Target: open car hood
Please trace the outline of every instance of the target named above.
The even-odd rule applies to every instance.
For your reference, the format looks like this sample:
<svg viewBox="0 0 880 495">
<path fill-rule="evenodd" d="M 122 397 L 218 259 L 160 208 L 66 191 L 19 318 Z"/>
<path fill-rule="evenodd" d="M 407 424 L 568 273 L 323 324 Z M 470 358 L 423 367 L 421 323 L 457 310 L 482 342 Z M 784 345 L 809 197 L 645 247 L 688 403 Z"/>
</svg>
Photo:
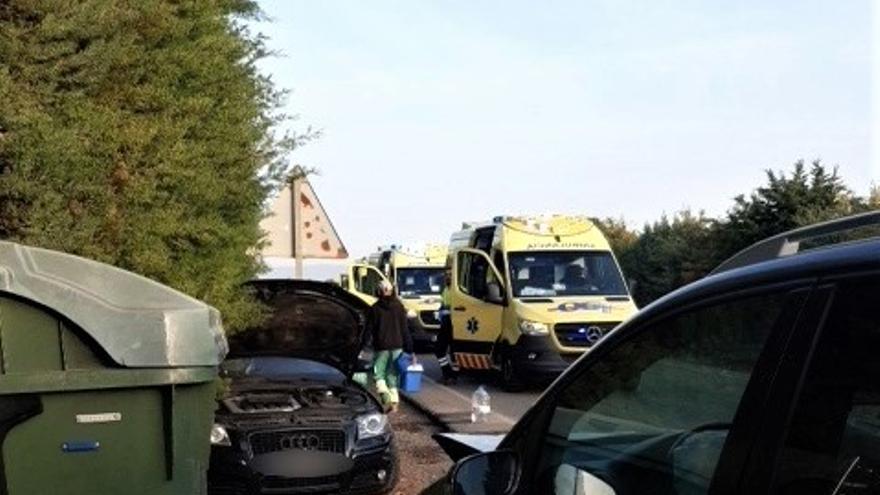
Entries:
<svg viewBox="0 0 880 495">
<path fill-rule="evenodd" d="M 230 357 L 281 356 L 304 358 L 324 362 L 346 372 L 354 371 L 358 364 L 358 357 L 366 331 L 366 322 L 369 306 L 360 299 L 336 285 L 322 281 L 286 280 L 261 280 L 249 282 L 246 286 L 250 289 L 258 300 L 267 306 L 270 312 L 267 318 L 261 325 L 238 332 L 230 337 Z"/>
</svg>

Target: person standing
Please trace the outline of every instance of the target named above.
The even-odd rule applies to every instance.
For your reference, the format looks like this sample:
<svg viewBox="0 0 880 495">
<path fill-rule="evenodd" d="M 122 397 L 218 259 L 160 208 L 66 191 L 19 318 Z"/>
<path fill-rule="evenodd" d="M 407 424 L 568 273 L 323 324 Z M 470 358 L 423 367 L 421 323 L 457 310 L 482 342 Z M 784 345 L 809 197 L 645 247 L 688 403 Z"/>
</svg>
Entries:
<svg viewBox="0 0 880 495">
<path fill-rule="evenodd" d="M 395 295 L 394 288 L 390 282 L 383 280 L 378 287 L 378 300 L 371 308 L 369 316 L 369 323 L 371 331 L 373 348 L 376 352 L 373 368 L 374 381 L 378 392 L 385 407 L 392 412 L 396 411 L 399 403 L 399 374 L 397 368 L 397 360 L 403 352 L 412 353 L 413 348 L 411 336 L 408 328 L 406 311 L 402 304 Z"/>
<path fill-rule="evenodd" d="M 440 328 L 437 340 L 435 344 L 435 356 L 440 364 L 444 383 L 448 384 L 456 381 L 456 374 L 453 365 L 451 355 L 452 333 L 451 310 L 449 302 L 449 293 L 452 281 L 451 273 L 447 271 L 444 277 L 444 287 L 441 294 L 441 306 L 439 311 L 440 323 Z"/>
</svg>

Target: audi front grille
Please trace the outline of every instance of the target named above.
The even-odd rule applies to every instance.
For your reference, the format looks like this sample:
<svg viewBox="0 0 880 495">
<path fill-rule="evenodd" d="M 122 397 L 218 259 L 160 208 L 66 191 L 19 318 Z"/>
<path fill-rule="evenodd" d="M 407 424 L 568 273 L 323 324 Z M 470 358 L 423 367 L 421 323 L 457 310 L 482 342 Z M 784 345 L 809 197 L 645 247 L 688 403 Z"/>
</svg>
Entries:
<svg viewBox="0 0 880 495">
<path fill-rule="evenodd" d="M 250 435 L 249 440 L 254 455 L 291 450 L 300 450 L 330 452 L 344 454 L 346 447 L 345 432 L 337 430 L 289 430 L 281 431 L 258 432 Z"/>
</svg>

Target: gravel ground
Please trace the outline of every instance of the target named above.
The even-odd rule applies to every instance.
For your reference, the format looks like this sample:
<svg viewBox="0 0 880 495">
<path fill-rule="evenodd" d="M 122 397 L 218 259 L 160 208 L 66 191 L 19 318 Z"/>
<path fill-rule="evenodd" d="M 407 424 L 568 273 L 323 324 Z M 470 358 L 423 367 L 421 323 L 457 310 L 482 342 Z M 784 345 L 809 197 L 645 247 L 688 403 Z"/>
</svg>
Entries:
<svg viewBox="0 0 880 495">
<path fill-rule="evenodd" d="M 436 432 L 441 431 L 424 416 L 402 401 L 399 411 L 390 417 L 395 434 L 400 462 L 400 477 L 397 486 L 391 493 L 397 495 L 416 495 L 436 481 L 446 475 L 452 464 L 450 460 L 431 437 Z"/>
</svg>

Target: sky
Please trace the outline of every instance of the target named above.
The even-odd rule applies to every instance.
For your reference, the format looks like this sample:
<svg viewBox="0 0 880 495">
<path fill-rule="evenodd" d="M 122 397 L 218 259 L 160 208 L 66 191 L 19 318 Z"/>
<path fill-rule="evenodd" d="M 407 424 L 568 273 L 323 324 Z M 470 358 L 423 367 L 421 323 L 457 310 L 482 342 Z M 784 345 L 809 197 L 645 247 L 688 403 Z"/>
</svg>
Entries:
<svg viewBox="0 0 880 495">
<path fill-rule="evenodd" d="M 284 111 L 298 116 L 291 129 L 321 128 L 323 137 L 293 153 L 290 161 L 319 169 L 311 181 L 352 256 L 359 257 L 384 244 L 444 240 L 466 220 L 484 220 L 500 214 L 565 213 L 624 218 L 633 228 L 686 207 L 721 216 L 735 197 L 762 184 L 765 169 L 789 169 L 798 158 L 837 166 L 846 183 L 860 195 L 880 180 L 880 147 L 871 145 L 880 137 L 880 104 L 872 91 L 880 76 L 872 57 L 880 48 L 880 0 L 779 1 L 549 0 L 541 2 L 514 0 L 262 0 L 260 4 L 270 20 L 250 26 L 269 37 L 268 46 L 280 54 L 263 61 L 260 68 L 280 87 L 291 91 Z"/>
</svg>

